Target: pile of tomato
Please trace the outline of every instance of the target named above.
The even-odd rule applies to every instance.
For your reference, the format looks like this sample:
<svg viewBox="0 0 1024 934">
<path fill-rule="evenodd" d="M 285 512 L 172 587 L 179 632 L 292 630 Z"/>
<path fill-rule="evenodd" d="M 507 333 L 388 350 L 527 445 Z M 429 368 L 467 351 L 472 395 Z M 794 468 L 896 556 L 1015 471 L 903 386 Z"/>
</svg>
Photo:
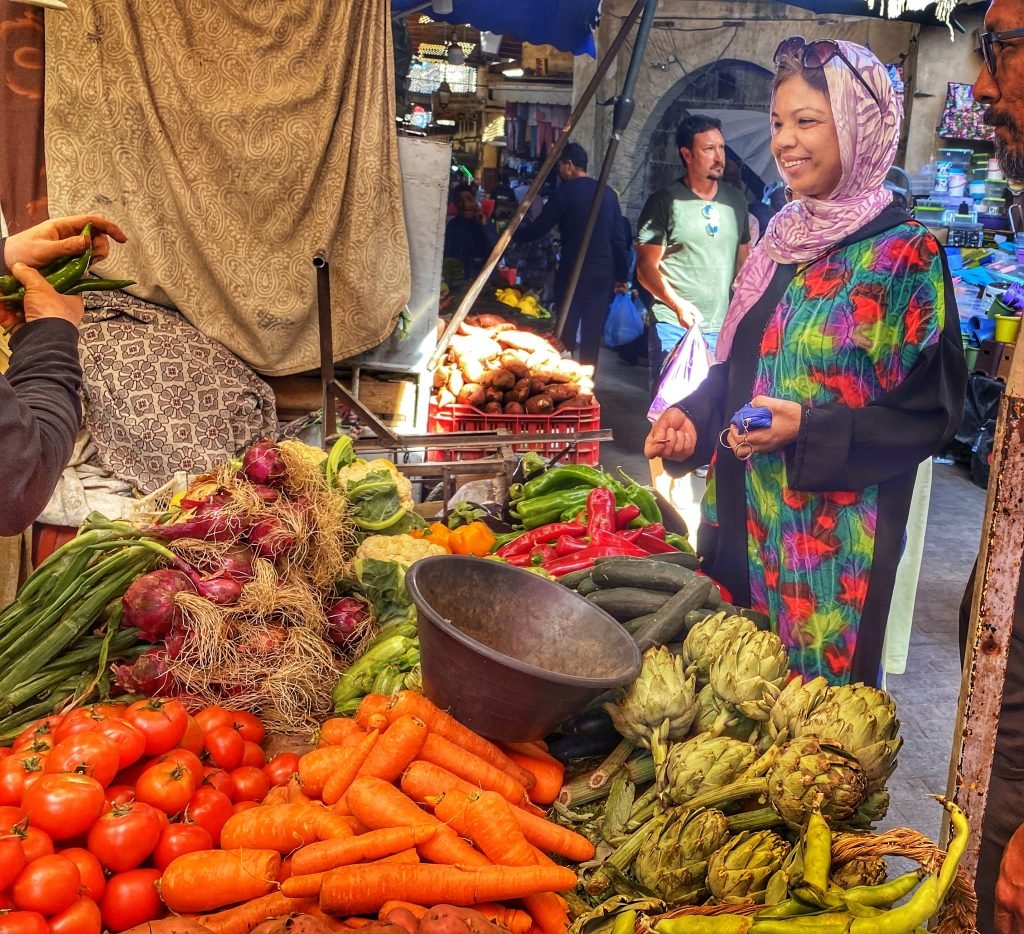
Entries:
<svg viewBox="0 0 1024 934">
<path fill-rule="evenodd" d="M 163 869 L 180 854 L 217 847 L 223 825 L 235 811 L 257 806 L 272 786 L 286 783 L 297 770 L 299 756 L 286 752 L 267 762 L 261 744 L 266 732 L 258 716 L 213 705 L 190 715 L 179 700 L 155 698 L 126 705 L 99 704 L 37 721 L 21 733 L 10 748 L 0 748 L 0 933 L 5 934 L 99 934 L 104 930 L 119 932 L 164 915 L 156 883 Z"/>
</svg>

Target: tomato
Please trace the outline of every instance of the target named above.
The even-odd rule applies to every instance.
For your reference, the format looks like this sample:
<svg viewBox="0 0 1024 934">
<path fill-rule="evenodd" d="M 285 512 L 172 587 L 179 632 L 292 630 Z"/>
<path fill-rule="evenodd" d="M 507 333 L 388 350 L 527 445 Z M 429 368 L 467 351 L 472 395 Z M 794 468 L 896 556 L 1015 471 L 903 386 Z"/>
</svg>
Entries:
<svg viewBox="0 0 1024 934">
<path fill-rule="evenodd" d="M 247 711 L 232 711 L 232 726 L 237 730 L 244 740 L 258 744 L 262 742 L 266 734 L 265 728 L 259 717 Z"/>
<path fill-rule="evenodd" d="M 42 776 L 46 757 L 35 755 L 23 758 L 19 755 L 13 755 L 0 761 L 0 805 L 15 806 L 20 804 L 26 790 Z"/>
<path fill-rule="evenodd" d="M 231 776 L 235 789 L 235 801 L 250 801 L 261 802 L 271 788 L 269 780 L 261 769 L 253 766 L 242 766 L 232 771 Z"/>
<path fill-rule="evenodd" d="M 6 890 L 20 874 L 27 863 L 22 843 L 18 836 L 13 834 L 0 836 L 0 891 Z"/>
<path fill-rule="evenodd" d="M 32 862 L 22 872 L 11 889 L 16 908 L 26 911 L 36 911 L 44 915 L 58 914 L 68 908 L 79 896 L 81 877 L 76 863 L 63 855 L 46 855 Z"/>
<path fill-rule="evenodd" d="M 189 750 L 197 755 L 201 755 L 203 751 L 203 744 L 204 732 L 202 728 L 194 717 L 188 715 L 186 729 L 182 739 L 178 742 L 179 747 Z"/>
<path fill-rule="evenodd" d="M 22 808 L 18 806 L 5 805 L 0 807 L 0 835 L 6 834 L 14 825 L 19 823 L 27 816 Z"/>
<path fill-rule="evenodd" d="M 170 825 L 163 830 L 152 854 L 152 861 L 158 870 L 164 871 L 175 858 L 186 853 L 214 849 L 213 839 L 209 831 L 198 823 L 182 823 Z"/>
<path fill-rule="evenodd" d="M 105 736 L 92 732 L 75 734 L 62 740 L 56 744 L 46 760 L 45 771 L 52 773 L 76 772 L 94 777 L 104 787 L 111 783 L 118 770 L 119 750 L 114 741 Z"/>
<path fill-rule="evenodd" d="M 18 752 L 29 746 L 38 739 L 44 741 L 47 737 L 52 738 L 53 734 L 63 721 L 64 715 L 53 715 L 36 721 L 27 726 L 15 739 L 12 745 L 12 751 Z"/>
<path fill-rule="evenodd" d="M 0 933 L 5 934 L 49 934 L 49 926 L 43 916 L 36 912 L 13 911 L 0 917 Z"/>
<path fill-rule="evenodd" d="M 59 914 L 49 918 L 49 926 L 50 934 L 100 934 L 102 927 L 101 913 L 98 906 L 94 900 L 86 896 L 81 896 L 69 907 Z"/>
<path fill-rule="evenodd" d="M 108 718 L 96 724 L 93 731 L 110 739 L 118 749 L 118 770 L 124 769 L 141 759 L 145 751 L 145 738 L 139 730 L 126 720 L 115 718 Z"/>
<path fill-rule="evenodd" d="M 43 856 L 54 854 L 54 848 L 52 839 L 46 832 L 36 827 L 29 826 L 14 830 L 22 842 L 27 862 L 30 863 Z"/>
<path fill-rule="evenodd" d="M 175 762 L 153 764 L 142 773 L 136 786 L 136 799 L 154 806 L 169 815 L 177 814 L 187 806 L 195 790 L 195 782 L 189 770 Z"/>
<path fill-rule="evenodd" d="M 258 802 L 252 801 L 240 801 L 233 806 L 233 813 L 239 813 L 259 806 Z"/>
<path fill-rule="evenodd" d="M 62 850 L 60 854 L 73 861 L 79 869 L 81 880 L 81 889 L 82 893 L 98 903 L 106 887 L 106 879 L 101 864 L 95 855 L 86 849 L 76 847 Z"/>
<path fill-rule="evenodd" d="M 242 766 L 251 766 L 262 769 L 266 762 L 266 757 L 264 752 L 260 746 L 256 743 L 251 741 L 244 741 L 243 746 L 243 751 Z"/>
<path fill-rule="evenodd" d="M 97 780 L 87 775 L 69 773 L 45 775 L 28 790 L 23 799 L 23 808 L 29 814 L 31 825 L 46 832 L 53 839 L 59 840 L 71 838 L 88 830 L 104 810 L 105 798 L 103 787 Z"/>
<path fill-rule="evenodd" d="M 181 701 L 156 698 L 135 702 L 127 708 L 124 718 L 141 731 L 146 740 L 145 755 L 156 756 L 173 749 L 183 737 L 187 726 L 188 715 Z"/>
<path fill-rule="evenodd" d="M 162 917 L 163 907 L 155 886 L 161 874 L 158 869 L 137 869 L 113 875 L 109 880 L 100 904 L 101 915 L 104 926 L 114 932 L 121 932 L 135 926 Z"/>
<path fill-rule="evenodd" d="M 222 828 L 233 812 L 231 798 L 208 785 L 197 789 L 188 805 L 186 819 L 195 823 L 207 830 L 213 839 L 214 845 L 218 845 Z"/>
<path fill-rule="evenodd" d="M 240 766 L 244 755 L 244 741 L 239 733 L 232 727 L 216 727 L 205 734 L 204 746 L 213 764 L 230 771 Z"/>
<path fill-rule="evenodd" d="M 12 754 L 13 754 L 13 750 L 9 747 L 4 746 L 0 748 L 0 759 L 4 758 Z"/>
<path fill-rule="evenodd" d="M 89 851 L 95 855 L 106 869 L 116 872 L 137 868 L 150 856 L 159 841 L 163 827 L 155 808 L 142 802 L 137 801 L 126 805 L 116 807 L 101 816 L 93 825 L 89 832 L 87 846 Z"/>
<path fill-rule="evenodd" d="M 204 767 L 197 754 L 182 748 L 175 748 L 157 758 L 157 763 L 172 763 L 180 765 L 191 774 L 196 787 L 202 784 L 204 777 Z"/>
<path fill-rule="evenodd" d="M 58 742 L 77 733 L 90 732 L 100 723 L 107 719 L 107 715 L 95 712 L 90 708 L 78 708 L 67 714 L 62 722 L 53 732 L 54 740 Z"/>
<path fill-rule="evenodd" d="M 267 776 L 272 786 L 287 784 L 293 774 L 298 772 L 299 755 L 292 753 L 281 753 L 276 756 L 265 765 L 263 771 Z"/>
<path fill-rule="evenodd" d="M 122 805 L 134 800 L 135 796 L 135 791 L 134 786 L 124 784 L 110 785 L 105 791 L 105 798 L 108 809 L 116 805 Z"/>
<path fill-rule="evenodd" d="M 12 911 L 15 907 L 12 898 L 8 892 L 0 892 L 0 911 Z"/>
<path fill-rule="evenodd" d="M 218 727 L 234 727 L 234 716 L 232 711 L 218 705 L 212 705 L 195 714 L 195 718 L 204 734 Z"/>
<path fill-rule="evenodd" d="M 229 772 L 223 769 L 212 767 L 208 767 L 204 769 L 203 785 L 210 786 L 221 792 L 233 800 L 234 796 L 234 785 Z"/>
</svg>

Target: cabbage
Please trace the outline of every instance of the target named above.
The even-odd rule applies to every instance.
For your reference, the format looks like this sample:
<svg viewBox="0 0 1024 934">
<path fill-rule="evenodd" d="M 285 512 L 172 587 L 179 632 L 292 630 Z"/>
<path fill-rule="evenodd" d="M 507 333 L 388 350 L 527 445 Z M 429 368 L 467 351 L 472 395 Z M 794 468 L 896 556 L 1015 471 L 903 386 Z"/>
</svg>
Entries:
<svg viewBox="0 0 1024 934">
<path fill-rule="evenodd" d="M 355 572 L 361 588 L 373 606 L 377 624 L 380 628 L 393 622 L 416 623 L 416 613 L 405 586 L 406 565 L 397 561 L 388 561 L 371 558 L 357 558 L 354 563 Z"/>
</svg>

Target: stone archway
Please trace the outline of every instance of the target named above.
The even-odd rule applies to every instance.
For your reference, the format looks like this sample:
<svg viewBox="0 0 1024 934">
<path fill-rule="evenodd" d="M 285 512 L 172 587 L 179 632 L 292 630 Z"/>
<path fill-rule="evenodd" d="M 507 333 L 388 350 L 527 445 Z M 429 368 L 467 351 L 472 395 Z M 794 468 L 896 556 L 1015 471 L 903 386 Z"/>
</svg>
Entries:
<svg viewBox="0 0 1024 934">
<path fill-rule="evenodd" d="M 638 134 L 632 178 L 624 187 L 628 192 L 627 212 L 636 217 L 649 195 L 680 175 L 680 163 L 675 144 L 675 132 L 680 121 L 690 112 L 711 112 L 732 111 L 764 114 L 764 146 L 767 147 L 772 72 L 751 62 L 735 59 L 724 59 L 701 67 L 682 77 L 664 94 L 650 112 Z M 759 198 L 765 179 L 747 165 L 742 156 L 730 148 L 729 156 L 741 165 L 743 180 L 755 197 Z"/>
</svg>

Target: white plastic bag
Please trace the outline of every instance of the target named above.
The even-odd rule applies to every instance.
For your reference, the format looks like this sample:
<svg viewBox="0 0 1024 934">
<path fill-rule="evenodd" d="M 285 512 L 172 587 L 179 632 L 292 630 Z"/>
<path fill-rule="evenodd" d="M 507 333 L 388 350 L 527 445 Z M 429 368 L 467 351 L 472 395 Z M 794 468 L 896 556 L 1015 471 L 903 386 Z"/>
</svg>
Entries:
<svg viewBox="0 0 1024 934">
<path fill-rule="evenodd" d="M 698 325 L 693 325 L 672 350 L 665 364 L 655 397 L 646 415 L 651 422 L 655 422 L 664 410 L 685 398 L 696 389 L 707 376 L 710 366 L 710 358 L 708 344 Z"/>
</svg>

